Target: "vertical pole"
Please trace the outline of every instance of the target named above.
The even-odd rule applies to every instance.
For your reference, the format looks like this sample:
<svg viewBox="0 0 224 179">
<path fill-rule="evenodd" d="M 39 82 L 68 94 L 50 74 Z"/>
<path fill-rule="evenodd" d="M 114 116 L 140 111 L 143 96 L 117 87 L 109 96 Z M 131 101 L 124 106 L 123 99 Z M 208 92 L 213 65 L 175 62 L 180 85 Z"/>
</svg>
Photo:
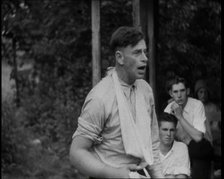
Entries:
<svg viewBox="0 0 224 179">
<path fill-rule="evenodd" d="M 101 47 L 100 40 L 100 0 L 92 0 L 91 3 L 91 7 L 92 29 L 92 86 L 94 86 L 98 83 L 101 78 L 101 63 L 100 45 Z"/>
<path fill-rule="evenodd" d="M 156 2 L 153 0 L 149 0 L 147 5 L 148 9 L 147 13 L 148 21 L 147 28 L 148 26 L 148 31 L 149 45 L 148 43 L 150 55 L 149 60 L 149 80 L 152 87 L 155 99 L 155 104 L 157 107 L 157 99 L 156 82 L 156 40 L 155 35 L 156 37 L 155 30 L 155 15 L 156 9 L 155 11 L 156 6 Z"/>
<path fill-rule="evenodd" d="M 140 0 L 132 0 L 132 8 L 133 8 L 132 12 L 133 22 L 133 26 L 138 27 L 142 28 L 141 27 L 140 16 Z"/>
</svg>

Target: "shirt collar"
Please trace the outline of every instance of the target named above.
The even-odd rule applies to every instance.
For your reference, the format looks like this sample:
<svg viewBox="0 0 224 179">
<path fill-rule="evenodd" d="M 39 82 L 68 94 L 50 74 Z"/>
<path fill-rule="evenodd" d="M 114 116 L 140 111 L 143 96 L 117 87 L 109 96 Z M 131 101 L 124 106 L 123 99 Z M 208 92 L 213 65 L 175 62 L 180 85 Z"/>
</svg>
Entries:
<svg viewBox="0 0 224 179">
<path fill-rule="evenodd" d="M 174 146 L 175 140 L 174 141 L 171 148 L 167 153 L 168 154 L 164 155 L 163 155 L 160 150 L 160 153 L 163 157 L 164 159 L 168 157 L 170 154 L 171 156 L 171 152 L 172 154 L 174 150 Z"/>
<path fill-rule="evenodd" d="M 130 85 L 125 82 L 118 77 L 120 83 L 122 87 L 130 88 L 134 87 L 135 89 L 136 85 L 136 81 L 132 84 Z"/>
</svg>

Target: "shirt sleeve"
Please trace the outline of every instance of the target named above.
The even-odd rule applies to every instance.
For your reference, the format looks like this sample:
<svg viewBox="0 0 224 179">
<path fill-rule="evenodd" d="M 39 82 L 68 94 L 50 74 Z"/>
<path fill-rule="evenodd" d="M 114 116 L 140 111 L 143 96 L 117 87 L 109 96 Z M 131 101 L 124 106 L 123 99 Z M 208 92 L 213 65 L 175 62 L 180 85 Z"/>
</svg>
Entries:
<svg viewBox="0 0 224 179">
<path fill-rule="evenodd" d="M 169 113 L 171 113 L 171 105 L 174 103 L 172 102 L 168 104 L 164 110 L 164 112 Z"/>
<path fill-rule="evenodd" d="M 194 111 L 195 111 L 194 114 L 193 126 L 198 130 L 204 133 L 205 133 L 206 129 L 205 128 L 205 121 L 206 119 L 204 107 L 202 103 L 203 102 L 198 101 L 198 104 L 195 106 Z"/>
<path fill-rule="evenodd" d="M 174 168 L 174 172 L 173 174 L 175 175 L 184 174 L 188 176 L 190 176 L 190 162 L 188 150 L 187 146 L 183 143 L 182 144 L 180 150 L 178 150 L 179 152 L 177 158 L 175 162 L 176 163 L 176 167 Z"/>
<path fill-rule="evenodd" d="M 83 136 L 93 141 L 94 142 L 100 142 L 101 139 L 102 141 L 102 137 L 100 135 L 104 125 L 104 119 L 105 121 L 104 114 L 104 108 L 102 100 L 101 100 L 98 98 L 91 98 L 87 96 L 87 98 L 82 108 L 82 110 L 81 114 L 78 119 L 78 125 L 77 129 L 73 135 L 72 138 L 74 138 L 77 136 Z"/>
</svg>

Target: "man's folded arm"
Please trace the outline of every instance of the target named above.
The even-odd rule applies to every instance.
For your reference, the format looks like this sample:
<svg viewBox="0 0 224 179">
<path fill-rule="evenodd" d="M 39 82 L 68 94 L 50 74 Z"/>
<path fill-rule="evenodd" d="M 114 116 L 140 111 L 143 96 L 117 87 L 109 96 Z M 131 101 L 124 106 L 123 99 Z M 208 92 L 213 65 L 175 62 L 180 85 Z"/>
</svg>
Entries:
<svg viewBox="0 0 224 179">
<path fill-rule="evenodd" d="M 91 147 L 93 144 L 92 140 L 89 139 L 82 136 L 77 136 L 73 138 L 73 139 L 70 150 L 70 158 L 71 162 L 76 168 L 79 172 L 84 174 L 85 175 L 98 178 L 109 178 L 113 177 L 120 178 L 128 178 L 129 170 L 125 168 L 115 168 L 108 165 L 104 163 L 91 152 Z"/>
</svg>

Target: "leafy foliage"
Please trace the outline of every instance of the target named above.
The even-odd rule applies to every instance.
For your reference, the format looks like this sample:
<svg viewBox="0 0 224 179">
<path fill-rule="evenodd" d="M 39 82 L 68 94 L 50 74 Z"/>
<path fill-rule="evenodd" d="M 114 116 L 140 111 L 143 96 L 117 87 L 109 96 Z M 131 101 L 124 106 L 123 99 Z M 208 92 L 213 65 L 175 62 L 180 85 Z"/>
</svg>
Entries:
<svg viewBox="0 0 224 179">
<path fill-rule="evenodd" d="M 5 151 L 2 151 L 3 156 L 3 169 L 5 174 L 15 171 L 11 175 L 31 177 L 40 178 L 83 178 L 70 164 L 68 158 L 68 152 L 70 145 L 71 137 L 77 126 L 77 119 L 86 95 L 91 88 L 91 15 L 91 0 L 83 0 L 78 3 L 72 0 L 60 1 L 50 1 L 46 0 L 40 1 L 27 0 L 23 2 L 18 0 L 3 1 L 4 12 L 2 15 L 3 22 L 4 46 L 2 53 L 3 58 L 12 64 L 12 45 L 10 40 L 16 40 L 16 50 L 24 52 L 20 59 L 25 63 L 33 60 L 34 66 L 29 76 L 19 76 L 19 89 L 21 93 L 21 105 L 19 109 L 11 108 L 8 104 L 7 109 L 13 111 L 8 114 L 17 114 L 10 117 L 3 116 L 4 121 L 10 120 L 14 125 L 8 123 L 3 127 Z M 116 17 L 116 13 L 120 10 L 123 19 L 121 22 L 118 17 L 109 23 L 108 19 L 102 18 L 102 23 L 108 25 L 102 27 L 102 38 L 107 38 L 102 43 L 103 54 L 104 58 L 104 69 L 108 63 L 106 62 L 109 55 L 109 50 L 105 48 L 107 41 L 109 38 L 108 33 L 128 19 L 131 25 L 131 16 L 127 10 L 122 13 L 122 5 L 125 5 L 130 11 L 131 3 L 127 1 L 106 1 L 102 2 L 102 17 Z M 14 132 L 7 130 L 11 125 L 12 129 L 21 129 Z M 130 15 L 125 17 L 123 14 Z M 15 121 L 21 121 L 16 124 Z M 37 81 L 34 79 L 38 77 Z"/>
<path fill-rule="evenodd" d="M 192 0 L 188 1 L 159 1 L 159 26 L 158 47 L 157 80 L 161 82 L 157 84 L 159 104 L 160 111 L 165 102 L 164 99 L 168 99 L 169 97 L 165 90 L 159 90 L 162 89 L 166 89 L 164 85 L 169 77 L 175 74 L 185 77 L 189 82 L 193 93 L 194 85 L 197 79 L 202 78 L 209 79 L 212 83 L 210 87 L 213 95 L 213 99 L 216 103 L 220 103 L 221 95 L 221 48 L 220 50 L 221 43 L 220 39 L 221 29 L 221 10 L 220 1 L 196 1 Z"/>
</svg>

